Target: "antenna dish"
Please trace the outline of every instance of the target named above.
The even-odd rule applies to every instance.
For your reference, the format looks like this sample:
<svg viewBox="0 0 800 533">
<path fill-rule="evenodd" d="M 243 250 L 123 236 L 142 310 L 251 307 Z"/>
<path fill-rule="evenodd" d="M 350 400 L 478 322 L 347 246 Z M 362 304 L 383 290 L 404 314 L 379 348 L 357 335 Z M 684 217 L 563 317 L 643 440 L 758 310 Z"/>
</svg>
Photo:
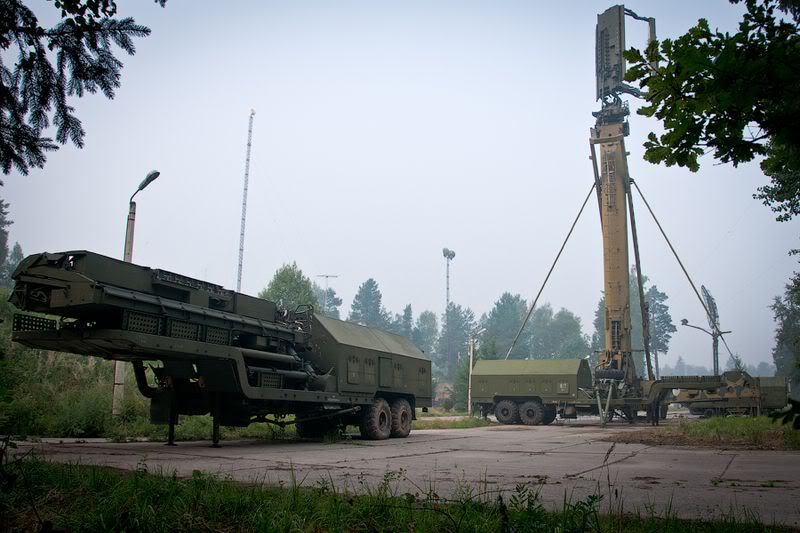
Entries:
<svg viewBox="0 0 800 533">
<path fill-rule="evenodd" d="M 709 313 L 708 317 L 707 317 L 709 325 L 712 331 L 719 331 L 719 318 L 718 309 L 715 300 L 705 286 L 701 285 L 701 291 Z"/>
</svg>

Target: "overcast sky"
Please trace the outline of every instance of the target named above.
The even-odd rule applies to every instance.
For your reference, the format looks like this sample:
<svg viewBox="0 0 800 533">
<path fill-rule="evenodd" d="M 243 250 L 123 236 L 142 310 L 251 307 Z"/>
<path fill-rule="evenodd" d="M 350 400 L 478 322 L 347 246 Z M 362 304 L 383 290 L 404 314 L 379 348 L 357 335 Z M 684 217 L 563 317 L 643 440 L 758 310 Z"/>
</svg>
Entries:
<svg viewBox="0 0 800 533">
<path fill-rule="evenodd" d="M 467 1 L 243 1 L 235 2 L 170 0 L 164 10 L 152 2 L 119 2 L 119 13 L 153 29 L 150 37 L 136 41 L 137 55 L 125 58 L 121 87 L 112 102 L 97 94 L 73 101 L 87 133 L 83 150 L 70 145 L 49 155 L 45 169 L 5 177 L 3 196 L 11 205 L 11 240 L 21 242 L 25 253 L 85 249 L 121 258 L 129 196 L 149 170 L 158 169 L 162 176 L 138 196 L 134 262 L 175 271 L 235 288 L 248 115 L 255 110 L 242 292 L 257 294 L 281 264 L 294 261 L 310 276 L 337 274 L 330 284 L 344 300 L 345 316 L 358 286 L 370 276 L 378 281 L 388 310 L 399 313 L 410 302 L 416 315 L 426 308 L 441 314 L 445 303 L 444 246 L 457 252 L 451 268 L 451 299 L 482 314 L 506 291 L 534 297 L 593 180 L 588 143 L 595 110 L 594 47 L 596 15 L 612 4 L 601 2 Z M 780 223 L 751 195 L 766 181 L 756 162 L 735 169 L 704 158 L 700 172 L 654 166 L 642 160 L 642 142 L 658 123 L 634 114 L 630 119 L 629 166 L 695 281 L 715 295 L 730 347 L 750 363 L 770 360 L 775 325 L 768 307 L 798 266 L 786 251 L 798 245 L 798 223 Z M 603 283 L 601 236 L 596 203 L 590 203 L 541 298 L 578 314 L 588 335 Z M 673 317 L 706 326 L 704 312 L 641 202 L 636 204 L 643 270 L 668 297 Z M 722 30 L 735 30 L 742 8 L 722 0 L 627 3 L 637 14 L 656 17 L 659 38 L 679 36 L 702 16 Z M 679 327 L 664 363 L 673 364 L 679 354 L 691 363 L 711 366 L 710 338 L 698 331 Z M 628 46 L 644 46 L 647 24 L 627 19 Z M 36 11 L 54 21 L 53 7 L 43 4 Z"/>
</svg>

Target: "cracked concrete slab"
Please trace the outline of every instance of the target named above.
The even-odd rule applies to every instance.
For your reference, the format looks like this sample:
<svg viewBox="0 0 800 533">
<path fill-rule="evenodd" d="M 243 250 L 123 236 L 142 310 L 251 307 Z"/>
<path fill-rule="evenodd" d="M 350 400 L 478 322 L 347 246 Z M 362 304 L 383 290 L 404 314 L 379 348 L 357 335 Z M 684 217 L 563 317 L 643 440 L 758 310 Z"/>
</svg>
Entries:
<svg viewBox="0 0 800 533">
<path fill-rule="evenodd" d="M 602 496 L 601 510 L 664 514 L 670 512 L 686 518 L 703 518 L 733 513 L 754 513 L 766 524 L 779 523 L 800 528 L 800 453 L 787 451 L 733 450 L 612 443 L 602 440 L 617 432 L 631 430 L 627 425 L 611 425 L 604 429 L 597 424 L 585 423 L 535 427 L 495 426 L 468 429 L 414 431 L 408 439 L 374 442 L 353 438 L 330 443 L 290 441 L 225 441 L 222 448 L 210 448 L 207 442 L 181 442 L 175 448 L 152 442 L 111 443 L 97 439 L 83 442 L 49 440 L 39 443 L 20 443 L 19 453 L 32 448 L 52 461 L 110 466 L 122 469 L 146 468 L 150 471 L 189 477 L 196 470 L 242 482 L 281 485 L 296 483 L 309 486 L 334 484 L 337 488 L 361 493 L 387 480 L 398 493 L 426 494 L 432 491 L 442 497 L 472 496 L 494 501 L 499 493 L 511 493 L 519 483 L 535 486 L 545 504 L 554 508 L 563 504 L 565 495 L 573 502 L 594 494 Z"/>
</svg>

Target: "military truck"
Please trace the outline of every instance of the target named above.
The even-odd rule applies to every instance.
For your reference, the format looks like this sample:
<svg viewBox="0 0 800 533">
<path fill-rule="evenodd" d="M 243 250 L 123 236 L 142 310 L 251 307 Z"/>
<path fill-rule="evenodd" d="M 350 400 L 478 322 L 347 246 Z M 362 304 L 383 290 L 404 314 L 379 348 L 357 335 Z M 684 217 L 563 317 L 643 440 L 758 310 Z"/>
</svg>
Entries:
<svg viewBox="0 0 800 533">
<path fill-rule="evenodd" d="M 553 360 L 478 360 L 473 368 L 471 382 L 473 404 L 477 405 L 484 415 L 493 413 L 501 424 L 547 425 L 554 421 L 558 413 L 565 417 L 577 417 L 576 404 L 589 408 L 593 407 L 592 392 L 593 383 L 590 367 L 585 359 L 557 359 Z"/>
<path fill-rule="evenodd" d="M 676 396 L 674 401 L 689 409 L 691 414 L 708 417 L 730 415 L 757 415 L 766 414 L 781 409 L 787 405 L 788 390 L 785 377 L 752 377 L 747 372 L 735 370 L 723 372 L 722 377 L 724 382 L 722 386 L 708 389 L 692 390 L 681 390 Z"/>
<path fill-rule="evenodd" d="M 151 421 L 169 424 L 169 442 L 174 441 L 174 427 L 179 415 L 211 414 L 214 420 L 213 441 L 219 443 L 219 425 L 244 426 L 258 420 L 281 425 L 296 423 L 299 435 L 316 438 L 342 424 L 358 425 L 365 439 L 403 438 L 409 435 L 416 408 L 431 406 L 431 363 L 406 337 L 313 313 L 310 306 L 286 311 L 272 302 L 228 290 L 220 286 L 164 270 L 148 268 L 87 251 L 33 254 L 22 261 L 13 276 L 16 283 L 9 301 L 24 312 L 14 316 L 12 340 L 30 347 L 131 362 L 139 391 L 151 401 Z"/>
</svg>

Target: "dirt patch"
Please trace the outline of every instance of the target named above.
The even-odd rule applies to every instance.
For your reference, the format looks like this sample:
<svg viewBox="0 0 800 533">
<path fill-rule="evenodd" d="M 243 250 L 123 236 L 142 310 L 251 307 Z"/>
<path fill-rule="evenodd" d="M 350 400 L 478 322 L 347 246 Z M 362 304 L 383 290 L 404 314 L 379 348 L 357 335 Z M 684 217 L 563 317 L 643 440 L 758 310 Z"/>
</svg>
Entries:
<svg viewBox="0 0 800 533">
<path fill-rule="evenodd" d="M 665 427 L 661 428 L 650 428 L 619 433 L 609 436 L 603 440 L 610 442 L 632 444 L 642 444 L 654 446 L 693 446 L 732 449 L 783 450 L 792 449 L 786 446 L 783 431 L 779 429 L 766 431 L 759 435 L 758 442 L 754 442 L 749 438 L 724 437 L 712 435 L 706 436 L 690 436 L 673 428 Z"/>
</svg>

